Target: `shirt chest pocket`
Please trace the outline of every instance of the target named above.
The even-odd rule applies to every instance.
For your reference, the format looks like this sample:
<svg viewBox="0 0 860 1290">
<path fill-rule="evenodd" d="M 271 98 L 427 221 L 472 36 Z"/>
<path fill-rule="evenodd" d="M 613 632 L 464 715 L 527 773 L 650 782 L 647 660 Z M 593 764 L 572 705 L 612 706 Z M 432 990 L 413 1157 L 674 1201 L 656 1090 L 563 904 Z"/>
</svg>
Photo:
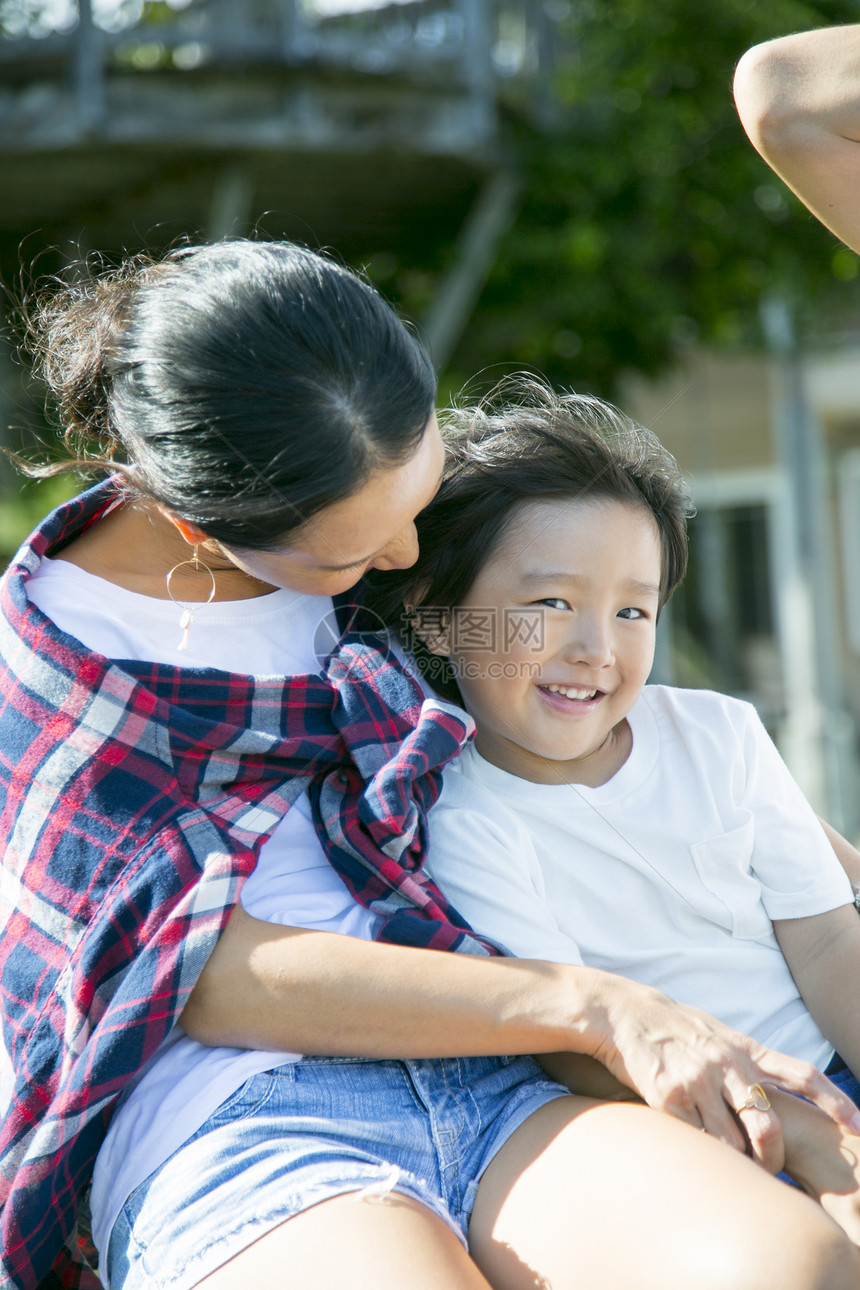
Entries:
<svg viewBox="0 0 860 1290">
<path fill-rule="evenodd" d="M 743 939 L 766 939 L 772 935 L 772 925 L 762 902 L 761 886 L 751 871 L 751 865 L 754 841 L 754 823 L 751 819 L 741 827 L 691 845 L 690 851 L 697 872 L 705 891 L 702 912 L 708 918 L 731 931 L 734 936 Z"/>
</svg>

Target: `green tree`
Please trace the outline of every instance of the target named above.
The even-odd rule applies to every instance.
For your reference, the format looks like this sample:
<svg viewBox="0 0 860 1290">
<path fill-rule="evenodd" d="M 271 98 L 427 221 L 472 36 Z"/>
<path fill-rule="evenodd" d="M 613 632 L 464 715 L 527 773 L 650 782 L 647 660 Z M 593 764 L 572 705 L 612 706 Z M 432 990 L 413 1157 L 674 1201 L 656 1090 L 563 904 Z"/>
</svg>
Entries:
<svg viewBox="0 0 860 1290">
<path fill-rule="evenodd" d="M 454 360 L 453 384 L 486 367 L 498 374 L 498 364 L 534 366 L 556 382 L 611 393 L 619 372 L 626 368 L 652 374 L 671 361 L 679 346 L 695 338 L 720 345 L 758 342 L 758 306 L 764 292 L 790 293 L 809 317 L 829 304 L 837 284 L 857 275 L 858 260 L 822 229 L 755 154 L 736 119 L 730 89 L 734 64 L 749 45 L 795 30 L 859 19 L 860 8 L 849 0 L 824 0 L 814 5 L 791 0 L 713 0 L 703 5 L 684 0 L 576 0 L 558 26 L 561 50 L 551 96 L 549 125 L 514 105 L 508 115 L 509 142 L 524 175 L 524 203 Z"/>
</svg>

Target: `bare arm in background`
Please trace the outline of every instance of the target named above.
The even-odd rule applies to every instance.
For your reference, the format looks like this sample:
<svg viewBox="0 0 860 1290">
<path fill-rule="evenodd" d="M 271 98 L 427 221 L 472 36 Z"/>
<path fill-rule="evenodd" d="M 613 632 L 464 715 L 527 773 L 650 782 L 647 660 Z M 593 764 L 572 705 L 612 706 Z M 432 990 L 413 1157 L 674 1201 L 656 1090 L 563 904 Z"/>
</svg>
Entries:
<svg viewBox="0 0 860 1290">
<path fill-rule="evenodd" d="M 739 60 L 734 83 L 735 102 L 743 125 L 757 151 L 821 222 L 847 245 L 860 254 L 860 24 L 823 29 L 787 36 L 753 47 Z"/>
</svg>

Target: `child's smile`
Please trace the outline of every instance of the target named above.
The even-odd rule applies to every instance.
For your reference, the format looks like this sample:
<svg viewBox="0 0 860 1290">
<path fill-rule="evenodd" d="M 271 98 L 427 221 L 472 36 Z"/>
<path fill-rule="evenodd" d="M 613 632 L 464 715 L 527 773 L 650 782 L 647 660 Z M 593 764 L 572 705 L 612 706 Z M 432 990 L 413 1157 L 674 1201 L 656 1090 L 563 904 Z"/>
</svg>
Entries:
<svg viewBox="0 0 860 1290">
<path fill-rule="evenodd" d="M 656 524 L 646 508 L 610 499 L 592 498 L 584 501 L 552 500 L 525 503 L 456 613 L 496 624 L 492 642 L 459 644 L 456 629 L 452 635 L 450 655 L 463 698 L 477 725 L 477 749 L 486 759 L 515 774 L 536 782 L 604 783 L 620 768 L 630 751 L 630 732 L 625 718 L 644 685 L 652 664 L 661 572 L 661 544 Z M 518 618 L 531 627 L 517 632 Z"/>
<path fill-rule="evenodd" d="M 540 692 L 552 706 L 563 712 L 570 711 L 585 711 L 587 705 L 595 703 L 603 696 L 603 692 L 597 689 L 585 689 L 568 686 L 567 687 L 554 684 L 547 684 L 538 686 Z"/>
</svg>

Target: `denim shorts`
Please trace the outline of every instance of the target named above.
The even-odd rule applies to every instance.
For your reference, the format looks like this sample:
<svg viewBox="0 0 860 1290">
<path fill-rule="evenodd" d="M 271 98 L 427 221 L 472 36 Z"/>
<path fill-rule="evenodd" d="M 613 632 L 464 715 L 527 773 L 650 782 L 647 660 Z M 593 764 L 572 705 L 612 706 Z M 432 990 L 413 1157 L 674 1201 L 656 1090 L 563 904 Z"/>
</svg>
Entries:
<svg viewBox="0 0 860 1290">
<path fill-rule="evenodd" d="M 353 1191 L 378 1196 L 394 1191 L 414 1198 L 441 1217 L 466 1245 L 466 1231 L 482 1173 L 508 1138 L 536 1109 L 568 1092 L 545 1076 L 532 1058 L 518 1057 L 392 1061 L 308 1057 L 250 1077 L 171 1157 L 131 1194 L 115 1222 L 103 1268 L 112 1290 L 187 1290 L 285 1220 L 325 1200 Z"/>
</svg>

